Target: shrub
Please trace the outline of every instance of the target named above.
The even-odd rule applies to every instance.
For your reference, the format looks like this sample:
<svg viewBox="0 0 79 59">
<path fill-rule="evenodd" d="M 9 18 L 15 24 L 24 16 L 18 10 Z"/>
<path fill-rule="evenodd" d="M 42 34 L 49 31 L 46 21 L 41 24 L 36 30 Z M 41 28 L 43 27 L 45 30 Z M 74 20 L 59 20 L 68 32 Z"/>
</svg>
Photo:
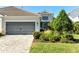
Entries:
<svg viewBox="0 0 79 59">
<path fill-rule="evenodd" d="M 62 37 L 56 36 L 51 36 L 53 37 L 49 40 L 52 42 L 59 42 L 61 38 Z"/>
<path fill-rule="evenodd" d="M 43 41 L 49 41 L 49 39 L 46 35 L 43 34 L 40 36 L 40 40 Z"/>
<path fill-rule="evenodd" d="M 74 41 L 72 40 L 74 40 L 73 36 L 67 33 L 63 34 L 61 36 L 61 42 L 64 43 L 73 43 Z"/>
<path fill-rule="evenodd" d="M 75 34 L 79 34 L 79 22 L 75 22 L 74 24 L 74 28 L 73 29 Z"/>
<path fill-rule="evenodd" d="M 47 30 L 45 31 L 44 31 L 40 37 L 40 40 L 43 41 L 49 41 L 52 37 L 52 31 L 51 30 Z"/>
<path fill-rule="evenodd" d="M 52 42 L 56 42 L 60 41 L 61 37 L 60 33 L 55 31 L 54 31 L 52 36 L 50 40 Z"/>
<path fill-rule="evenodd" d="M 56 42 L 60 41 L 61 37 L 60 33 L 55 31 L 54 32 L 50 30 L 46 30 L 48 31 L 44 31 L 40 37 L 41 42 L 42 41 L 45 41 Z"/>
<path fill-rule="evenodd" d="M 34 39 L 39 39 L 39 38 L 41 34 L 41 32 L 33 32 Z"/>
<path fill-rule="evenodd" d="M 48 35 L 52 34 L 53 31 L 49 30 L 45 30 L 47 31 L 44 31 L 44 34 Z"/>
</svg>

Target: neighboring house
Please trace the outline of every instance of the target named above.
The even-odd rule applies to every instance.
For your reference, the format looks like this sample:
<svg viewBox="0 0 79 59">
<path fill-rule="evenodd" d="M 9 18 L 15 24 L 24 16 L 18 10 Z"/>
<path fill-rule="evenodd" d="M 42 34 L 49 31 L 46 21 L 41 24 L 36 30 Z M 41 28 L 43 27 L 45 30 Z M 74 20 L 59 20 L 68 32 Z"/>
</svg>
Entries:
<svg viewBox="0 0 79 59">
<path fill-rule="evenodd" d="M 50 29 L 49 28 L 48 24 L 53 18 L 53 13 L 47 12 L 48 11 L 44 11 L 37 14 L 40 14 L 41 17 L 40 22 L 40 28 L 44 30 Z"/>
<path fill-rule="evenodd" d="M 79 8 L 77 9 L 72 10 L 69 14 L 68 14 L 70 19 L 74 22 L 75 22 L 79 21 Z"/>
<path fill-rule="evenodd" d="M 43 28 L 43 25 L 39 23 L 44 22 L 48 22 L 52 19 L 52 15 L 51 17 L 52 13 L 44 12 L 42 12 L 38 14 L 30 12 L 25 11 L 15 7 L 11 6 L 10 7 L 0 8 L 0 32 L 4 33 L 2 34 L 15 35 L 22 35 L 27 34 L 25 35 L 30 34 L 32 34 L 33 31 L 40 31 L 41 28 Z"/>
</svg>

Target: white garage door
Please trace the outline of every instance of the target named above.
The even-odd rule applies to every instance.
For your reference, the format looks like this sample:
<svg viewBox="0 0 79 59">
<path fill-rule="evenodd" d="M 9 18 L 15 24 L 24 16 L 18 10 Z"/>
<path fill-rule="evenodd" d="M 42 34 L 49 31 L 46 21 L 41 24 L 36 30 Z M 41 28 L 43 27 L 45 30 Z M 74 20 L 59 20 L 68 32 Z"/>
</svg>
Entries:
<svg viewBox="0 0 79 59">
<path fill-rule="evenodd" d="M 11 35 L 25 35 L 32 34 L 32 33 L 35 29 L 35 23 L 33 22 L 7 22 L 6 25 L 6 34 Z"/>
</svg>

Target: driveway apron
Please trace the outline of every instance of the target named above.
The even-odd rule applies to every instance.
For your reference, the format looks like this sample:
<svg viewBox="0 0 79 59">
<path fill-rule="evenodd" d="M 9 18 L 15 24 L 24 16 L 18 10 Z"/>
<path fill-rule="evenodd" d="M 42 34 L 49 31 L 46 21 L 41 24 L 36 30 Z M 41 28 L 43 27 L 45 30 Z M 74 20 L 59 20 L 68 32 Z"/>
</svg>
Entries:
<svg viewBox="0 0 79 59">
<path fill-rule="evenodd" d="M 33 39 L 33 35 L 7 35 L 0 38 L 0 53 L 29 53 L 32 43 Z"/>
</svg>

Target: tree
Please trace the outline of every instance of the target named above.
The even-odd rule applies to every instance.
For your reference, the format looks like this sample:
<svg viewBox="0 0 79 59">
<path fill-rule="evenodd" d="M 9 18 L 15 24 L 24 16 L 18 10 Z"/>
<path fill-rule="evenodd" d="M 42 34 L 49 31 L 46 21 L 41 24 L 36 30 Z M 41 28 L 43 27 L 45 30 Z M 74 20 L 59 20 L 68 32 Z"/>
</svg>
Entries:
<svg viewBox="0 0 79 59">
<path fill-rule="evenodd" d="M 49 29 L 54 30 L 53 27 L 53 22 L 55 19 L 55 17 L 53 17 L 53 19 L 48 23 Z"/>
<path fill-rule="evenodd" d="M 75 22 L 74 25 L 74 32 L 75 34 L 79 34 L 79 22 Z"/>
<path fill-rule="evenodd" d="M 49 25 L 52 30 L 57 31 L 69 31 L 73 30 L 73 26 L 72 22 L 69 18 L 65 11 L 65 10 L 62 9 L 59 13 L 59 15 L 51 21 Z"/>
</svg>

